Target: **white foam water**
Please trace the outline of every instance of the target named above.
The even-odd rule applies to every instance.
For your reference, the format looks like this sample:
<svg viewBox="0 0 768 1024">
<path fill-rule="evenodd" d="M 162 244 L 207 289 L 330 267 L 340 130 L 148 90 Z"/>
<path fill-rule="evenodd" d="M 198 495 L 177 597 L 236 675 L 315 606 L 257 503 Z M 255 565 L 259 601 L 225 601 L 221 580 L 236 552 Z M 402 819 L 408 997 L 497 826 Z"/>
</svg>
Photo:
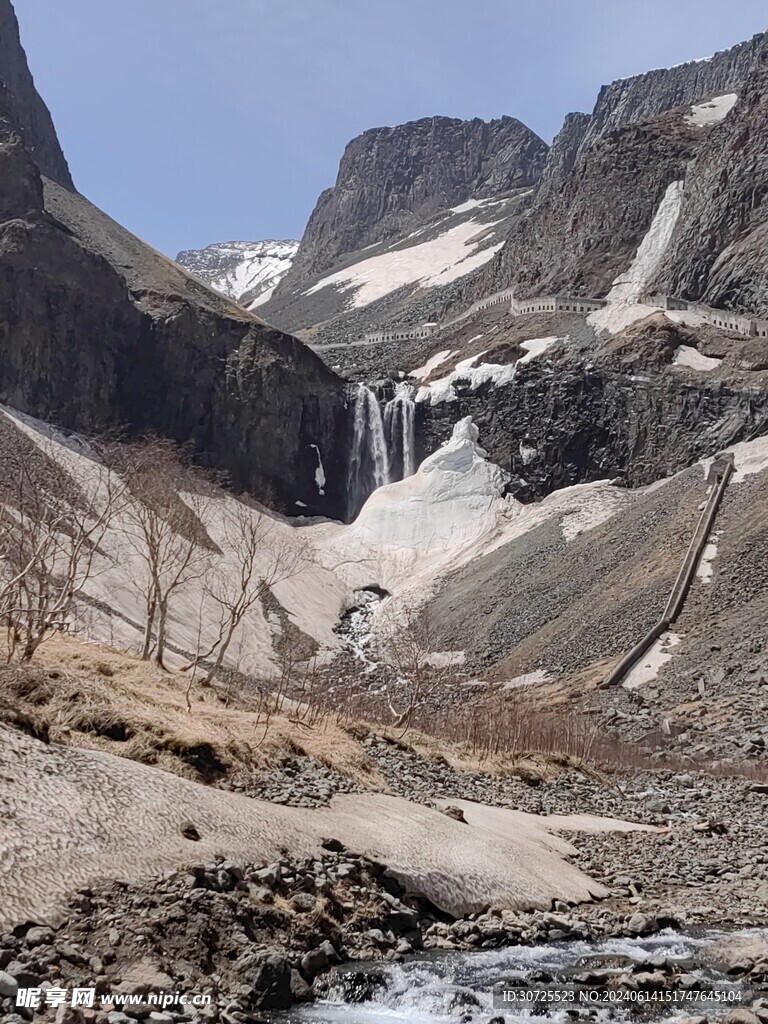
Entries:
<svg viewBox="0 0 768 1024">
<path fill-rule="evenodd" d="M 490 952 L 436 954 L 398 964 L 352 964 L 348 970 L 358 976 L 368 974 L 381 977 L 383 983 L 370 985 L 371 998 L 364 1002 L 347 1002 L 350 985 L 341 968 L 336 983 L 331 982 L 327 998 L 274 1017 L 276 1022 L 296 1024 L 455 1024 L 459 1020 L 483 1024 L 498 1016 L 508 1024 L 547 1020 L 564 1021 L 568 1019 L 563 1009 L 538 1013 L 494 1004 L 493 991 L 509 979 L 522 978 L 538 970 L 555 971 L 574 965 L 581 957 L 595 956 L 624 957 L 637 962 L 659 955 L 667 959 L 685 959 L 723 935 L 712 932 L 691 936 L 667 930 L 651 937 L 632 939 L 620 938 L 594 942 L 583 941 L 534 946 L 513 946 Z M 691 1008 L 683 1006 L 653 1018 L 657 1022 L 691 1014 Z M 719 975 L 708 967 L 706 977 L 713 981 Z M 620 1012 L 613 1006 L 611 1019 L 621 1019 Z M 699 968 L 690 973 L 703 974 Z"/>
</svg>

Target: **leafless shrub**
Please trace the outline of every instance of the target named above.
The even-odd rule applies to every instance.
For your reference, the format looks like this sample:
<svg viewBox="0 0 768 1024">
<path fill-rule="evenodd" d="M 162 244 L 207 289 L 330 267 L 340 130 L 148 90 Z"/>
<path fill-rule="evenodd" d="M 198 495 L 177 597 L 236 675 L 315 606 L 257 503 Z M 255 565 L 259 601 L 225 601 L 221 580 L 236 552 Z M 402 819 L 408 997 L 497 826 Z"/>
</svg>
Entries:
<svg viewBox="0 0 768 1024">
<path fill-rule="evenodd" d="M 389 710 L 393 718 L 392 727 L 406 732 L 415 716 L 428 706 L 457 672 L 450 663 L 436 660 L 430 616 L 408 609 L 396 620 L 391 620 L 378 629 L 377 651 L 385 681 Z"/>
<path fill-rule="evenodd" d="M 198 649 L 198 653 L 186 668 L 195 668 L 202 662 L 210 663 L 202 684 L 210 684 L 220 671 L 233 639 L 245 616 L 274 586 L 299 572 L 301 567 L 300 552 L 278 539 L 274 521 L 253 509 L 244 500 L 226 511 L 224 525 L 227 560 L 210 566 L 205 583 L 205 593 L 218 608 L 218 619 L 213 640 L 205 650 Z"/>
<path fill-rule="evenodd" d="M 125 503 L 125 485 L 105 467 L 93 462 L 90 479 L 78 486 L 64 469 L 51 460 L 29 459 L 23 448 L 10 444 L 3 447 L 0 470 L 2 477 L 0 516 L 0 618 L 5 628 L 6 659 L 29 662 L 41 644 L 56 630 L 69 627 L 75 602 L 93 576 L 104 570 L 107 557 L 100 547 L 106 531 Z"/>
<path fill-rule="evenodd" d="M 203 522 L 208 496 L 200 492 L 195 475 L 184 463 L 172 442 L 150 436 L 139 443 L 116 450 L 115 457 L 131 495 L 123 517 L 122 531 L 129 550 L 124 569 L 141 596 L 144 607 L 144 632 L 141 654 L 142 660 L 155 660 L 162 668 L 166 648 L 168 619 L 171 602 L 178 593 L 195 581 L 201 580 L 210 570 L 212 545 Z"/>
</svg>

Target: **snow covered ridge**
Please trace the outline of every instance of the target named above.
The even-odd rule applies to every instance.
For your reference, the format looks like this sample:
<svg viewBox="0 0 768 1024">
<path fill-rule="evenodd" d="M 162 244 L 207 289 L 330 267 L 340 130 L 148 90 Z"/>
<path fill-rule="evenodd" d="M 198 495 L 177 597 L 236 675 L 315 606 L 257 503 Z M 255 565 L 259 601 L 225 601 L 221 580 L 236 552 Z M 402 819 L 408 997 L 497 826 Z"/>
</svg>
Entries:
<svg viewBox="0 0 768 1024">
<path fill-rule="evenodd" d="M 192 274 L 217 291 L 251 309 L 255 308 L 268 301 L 280 281 L 290 269 L 299 245 L 299 241 L 287 240 L 267 240 L 254 242 L 236 241 L 212 244 L 203 249 L 182 251 L 175 260 Z"/>
</svg>

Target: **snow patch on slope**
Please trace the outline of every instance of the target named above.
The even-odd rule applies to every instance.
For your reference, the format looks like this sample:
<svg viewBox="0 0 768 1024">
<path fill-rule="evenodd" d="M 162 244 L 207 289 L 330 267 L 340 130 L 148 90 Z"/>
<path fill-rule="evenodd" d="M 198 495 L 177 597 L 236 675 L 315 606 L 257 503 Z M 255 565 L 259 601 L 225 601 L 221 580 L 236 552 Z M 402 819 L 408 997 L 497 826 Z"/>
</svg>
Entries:
<svg viewBox="0 0 768 1024">
<path fill-rule="evenodd" d="M 453 402 L 459 400 L 454 385 L 459 382 L 467 384 L 472 391 L 477 390 L 480 386 L 489 382 L 496 386 L 502 386 L 508 384 L 514 379 L 518 365 L 528 362 L 544 352 L 557 341 L 556 336 L 546 338 L 529 340 L 521 343 L 521 347 L 526 350 L 526 355 L 512 363 L 505 364 L 482 363 L 477 366 L 472 365 L 485 353 L 479 353 L 460 361 L 448 375 L 419 388 L 415 401 L 419 403 L 427 403 L 432 406 L 446 402 Z"/>
<path fill-rule="evenodd" d="M 681 636 L 671 631 L 667 631 L 660 636 L 650 648 L 640 662 L 633 667 L 626 677 L 623 683 L 623 688 L 630 690 L 636 689 L 656 678 L 662 666 L 672 659 L 673 655 L 672 649 L 681 642 Z"/>
<path fill-rule="evenodd" d="M 650 226 L 638 249 L 630 268 L 616 279 L 606 298 L 606 307 L 588 315 L 588 322 L 598 330 L 616 333 L 633 323 L 658 311 L 660 307 L 641 304 L 640 299 L 657 273 L 670 242 L 680 212 L 683 192 L 683 181 L 676 181 L 669 185 Z"/>
<path fill-rule="evenodd" d="M 748 476 L 768 470 L 768 436 L 762 436 L 751 441 L 739 442 L 724 450 L 725 453 L 731 453 L 734 455 L 735 471 L 731 483 L 743 482 Z M 699 461 L 707 475 L 714 460 L 712 457 Z"/>
<path fill-rule="evenodd" d="M 353 289 L 352 304 L 356 309 L 365 306 L 406 285 L 417 284 L 425 288 L 446 284 L 461 277 L 490 260 L 503 243 L 483 249 L 479 247 L 488 230 L 500 221 L 484 223 L 470 220 L 449 229 L 434 239 L 403 249 L 394 250 L 370 257 L 320 280 L 303 294 L 310 295 L 330 286 L 335 286 L 345 292 Z"/>
<path fill-rule="evenodd" d="M 346 597 L 345 588 L 333 572 L 320 565 L 308 529 L 297 529 L 286 519 L 222 493 L 205 501 L 201 509 L 192 504 L 192 496 L 181 493 L 180 497 L 197 516 L 213 544 L 210 570 L 216 581 L 239 577 L 239 561 L 233 545 L 239 515 L 251 516 L 262 536 L 256 559 L 256 573 L 269 577 L 277 557 L 292 569 L 274 584 L 273 593 L 294 623 L 326 649 L 340 644 L 334 629 Z M 136 534 L 125 509 L 118 515 L 99 544 L 92 576 L 84 589 L 90 604 L 79 603 L 78 628 L 81 636 L 132 651 L 140 650 L 145 610 L 141 587 L 135 584 L 144 577 L 144 565 L 139 548 L 130 539 Z M 171 648 L 190 653 L 208 647 L 215 641 L 221 609 L 209 592 L 210 579 L 199 578 L 177 591 L 169 615 L 167 662 L 175 667 L 190 660 Z M 107 474 L 86 442 L 74 436 L 64 437 L 46 424 L 0 406 L 0 416 L 4 416 L 50 458 L 58 462 L 87 493 L 106 496 Z M 248 610 L 226 657 L 225 664 L 258 674 L 275 670 L 278 661 L 274 649 L 275 627 L 259 601 Z"/>
<path fill-rule="evenodd" d="M 673 365 L 685 367 L 700 371 L 711 371 L 718 368 L 722 362 L 722 358 L 708 357 L 702 354 L 695 348 L 691 346 L 682 345 L 676 350 Z"/>
<path fill-rule="evenodd" d="M 706 545 L 699 563 L 696 570 L 696 577 L 706 584 L 710 584 L 713 579 L 714 571 L 713 562 L 718 553 L 718 542 L 720 538 L 720 532 L 712 533 L 710 541 Z"/>
<path fill-rule="evenodd" d="M 456 354 L 456 350 L 445 350 L 436 353 L 432 356 L 421 366 L 411 371 L 409 375 L 420 380 L 430 376 L 434 369 L 453 355 Z"/>
<path fill-rule="evenodd" d="M 692 106 L 690 114 L 685 117 L 686 123 L 697 126 L 706 126 L 718 123 L 724 119 L 738 100 L 738 94 L 730 93 L 714 97 L 710 100 Z"/>
</svg>

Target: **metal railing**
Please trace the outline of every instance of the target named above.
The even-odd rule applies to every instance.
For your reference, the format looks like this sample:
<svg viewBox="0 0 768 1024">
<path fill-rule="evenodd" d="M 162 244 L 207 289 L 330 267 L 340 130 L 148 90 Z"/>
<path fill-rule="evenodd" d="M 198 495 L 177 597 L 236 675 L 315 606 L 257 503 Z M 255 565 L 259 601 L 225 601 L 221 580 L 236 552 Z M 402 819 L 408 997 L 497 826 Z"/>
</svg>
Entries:
<svg viewBox="0 0 768 1024">
<path fill-rule="evenodd" d="M 715 470 L 716 479 L 690 542 L 684 559 L 660 619 L 632 649 L 627 653 L 600 686 L 601 690 L 618 684 L 678 617 L 684 605 L 726 489 L 734 470 L 733 455 L 727 455 L 719 471 Z"/>
</svg>

